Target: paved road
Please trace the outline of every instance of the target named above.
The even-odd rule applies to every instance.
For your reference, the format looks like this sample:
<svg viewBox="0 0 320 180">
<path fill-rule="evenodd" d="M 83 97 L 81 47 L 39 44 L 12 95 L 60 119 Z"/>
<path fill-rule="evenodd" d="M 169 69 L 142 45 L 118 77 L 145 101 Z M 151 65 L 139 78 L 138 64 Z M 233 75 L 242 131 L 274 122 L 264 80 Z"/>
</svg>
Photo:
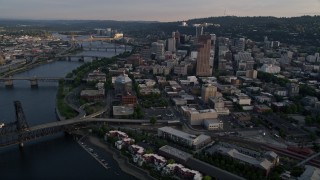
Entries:
<svg viewBox="0 0 320 180">
<path fill-rule="evenodd" d="M 127 119 L 121 119 L 103 118 L 84 118 L 80 119 L 73 119 L 61 121 L 48 123 L 31 127 L 27 130 L 32 131 L 48 128 L 52 128 L 55 127 L 68 125 L 81 123 L 90 122 L 105 122 L 124 123 L 148 123 L 151 121 L 149 120 L 145 120 Z M 169 123 L 167 122 L 171 120 L 158 120 L 157 123 Z"/>
</svg>

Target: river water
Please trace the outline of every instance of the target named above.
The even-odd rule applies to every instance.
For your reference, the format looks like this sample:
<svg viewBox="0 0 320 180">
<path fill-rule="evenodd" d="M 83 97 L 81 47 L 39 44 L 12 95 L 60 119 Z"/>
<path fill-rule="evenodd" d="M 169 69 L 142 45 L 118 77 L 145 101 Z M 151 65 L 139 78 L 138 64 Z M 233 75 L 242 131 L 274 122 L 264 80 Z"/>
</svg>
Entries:
<svg viewBox="0 0 320 180">
<path fill-rule="evenodd" d="M 99 156 L 104 158 L 111 168 L 107 170 L 103 167 L 89 154 L 84 150 L 69 136 L 61 134 L 26 143 L 23 150 L 19 150 L 18 145 L 0 149 L 0 180 L 11 179 L 40 179 L 38 180 L 48 179 L 134 179 L 130 175 L 123 173 L 110 154 L 99 154 Z M 39 82 L 39 87 L 35 89 L 30 88 L 30 82 L 26 81 L 15 81 L 14 88 L 10 89 L 5 88 L 3 83 L 0 83 L 0 121 L 5 123 L 15 121 L 15 117 L 13 101 L 17 100 L 21 101 L 26 118 L 30 126 L 50 122 L 57 121 L 55 113 L 55 102 L 57 90 L 57 83 Z M 18 77 L 32 76 L 43 77 L 64 77 L 66 74 L 82 64 L 76 61 L 59 61 L 50 63 L 16 75 Z M 114 55 L 114 52 L 96 52 L 100 54 L 104 53 L 103 56 L 110 57 Z"/>
</svg>

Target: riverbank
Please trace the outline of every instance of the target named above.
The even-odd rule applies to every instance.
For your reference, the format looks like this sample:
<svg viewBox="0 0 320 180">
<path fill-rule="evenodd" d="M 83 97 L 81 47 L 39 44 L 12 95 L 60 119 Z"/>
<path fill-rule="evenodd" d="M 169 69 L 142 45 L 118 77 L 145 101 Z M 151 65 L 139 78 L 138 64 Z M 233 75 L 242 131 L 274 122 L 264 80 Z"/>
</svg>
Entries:
<svg viewBox="0 0 320 180">
<path fill-rule="evenodd" d="M 27 65 L 13 70 L 9 70 L 11 71 L 5 73 L 2 75 L 0 76 L 2 77 L 6 77 L 14 75 L 20 73 L 28 71 L 34 68 L 38 67 L 42 65 L 51 63 L 55 61 L 56 60 L 48 60 L 44 61 L 40 61 L 36 63 L 30 64 Z"/>
<path fill-rule="evenodd" d="M 106 144 L 101 142 L 101 140 L 96 137 L 92 136 L 88 136 L 88 141 L 92 144 L 99 147 L 104 149 L 107 153 L 112 154 L 113 159 L 117 162 L 121 170 L 128 174 L 129 174 L 139 179 L 144 180 L 155 179 L 146 171 L 130 163 L 128 158 L 120 154 L 120 152 L 118 151 L 113 150 L 110 146 Z"/>
</svg>

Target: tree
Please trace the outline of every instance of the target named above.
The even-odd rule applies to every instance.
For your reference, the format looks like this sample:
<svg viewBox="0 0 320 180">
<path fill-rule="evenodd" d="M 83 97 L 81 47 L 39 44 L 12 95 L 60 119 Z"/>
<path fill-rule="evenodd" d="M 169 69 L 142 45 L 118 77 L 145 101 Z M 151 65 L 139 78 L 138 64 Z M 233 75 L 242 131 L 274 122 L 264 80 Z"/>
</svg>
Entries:
<svg viewBox="0 0 320 180">
<path fill-rule="evenodd" d="M 167 162 L 167 164 L 174 164 L 175 162 L 175 160 L 171 159 L 170 158 Z"/>
<path fill-rule="evenodd" d="M 150 123 L 154 125 L 157 121 L 156 116 L 155 118 L 154 116 L 150 118 Z"/>
<path fill-rule="evenodd" d="M 305 123 L 308 125 L 312 124 L 312 117 L 310 116 L 306 116 L 305 119 Z"/>
<path fill-rule="evenodd" d="M 203 177 L 203 180 L 212 180 L 211 176 L 206 175 L 206 176 Z"/>
<path fill-rule="evenodd" d="M 143 118 L 144 116 L 144 114 L 141 107 L 138 105 L 135 111 L 136 111 L 137 117 L 139 119 Z"/>
<path fill-rule="evenodd" d="M 279 132 L 279 136 L 283 138 L 287 137 L 286 136 L 286 134 L 283 129 L 280 129 Z"/>
<path fill-rule="evenodd" d="M 296 166 L 292 168 L 294 169 L 291 170 L 291 175 L 295 177 L 299 177 L 304 171 L 304 169 L 305 168 Z"/>
<path fill-rule="evenodd" d="M 144 153 L 149 154 L 150 154 L 154 152 L 153 149 L 149 148 L 145 150 L 147 151 Z"/>
</svg>

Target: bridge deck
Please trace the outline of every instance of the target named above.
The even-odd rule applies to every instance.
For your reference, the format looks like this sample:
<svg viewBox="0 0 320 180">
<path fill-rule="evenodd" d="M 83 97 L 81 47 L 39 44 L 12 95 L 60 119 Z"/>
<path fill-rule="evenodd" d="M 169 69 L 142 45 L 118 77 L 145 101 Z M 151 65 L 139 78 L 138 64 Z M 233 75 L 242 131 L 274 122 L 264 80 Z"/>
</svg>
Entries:
<svg viewBox="0 0 320 180">
<path fill-rule="evenodd" d="M 300 166 L 315 158 L 320 155 L 320 152 L 319 152 L 315 154 L 302 161 L 295 166 Z"/>
<path fill-rule="evenodd" d="M 73 124 L 91 122 L 102 122 L 127 123 L 148 123 L 151 121 L 149 120 L 145 120 L 127 119 L 117 119 L 99 118 L 83 118 L 81 119 L 73 119 L 61 121 L 53 122 L 45 124 L 34 126 L 29 128 L 28 130 L 31 131 L 35 131 L 40 129 L 51 128 L 60 126 L 64 126 Z M 166 123 L 169 121 L 167 120 L 157 120 L 157 122 L 162 123 Z"/>
<path fill-rule="evenodd" d="M 46 136 L 58 133 L 63 131 L 68 132 L 73 131 L 75 127 L 72 125 L 82 125 L 87 123 L 96 122 L 103 122 L 126 123 L 149 123 L 150 121 L 151 120 L 146 120 L 124 119 L 117 119 L 99 118 L 95 118 L 87 117 L 85 118 L 78 118 L 67 120 L 54 122 L 38 125 L 24 129 L 21 131 L 16 131 L 16 127 L 12 130 L 10 129 L 6 131 L 0 133 L 0 148 L 29 141 Z M 170 121 L 166 120 L 159 120 L 156 122 L 163 123 L 167 123 Z"/>
</svg>

